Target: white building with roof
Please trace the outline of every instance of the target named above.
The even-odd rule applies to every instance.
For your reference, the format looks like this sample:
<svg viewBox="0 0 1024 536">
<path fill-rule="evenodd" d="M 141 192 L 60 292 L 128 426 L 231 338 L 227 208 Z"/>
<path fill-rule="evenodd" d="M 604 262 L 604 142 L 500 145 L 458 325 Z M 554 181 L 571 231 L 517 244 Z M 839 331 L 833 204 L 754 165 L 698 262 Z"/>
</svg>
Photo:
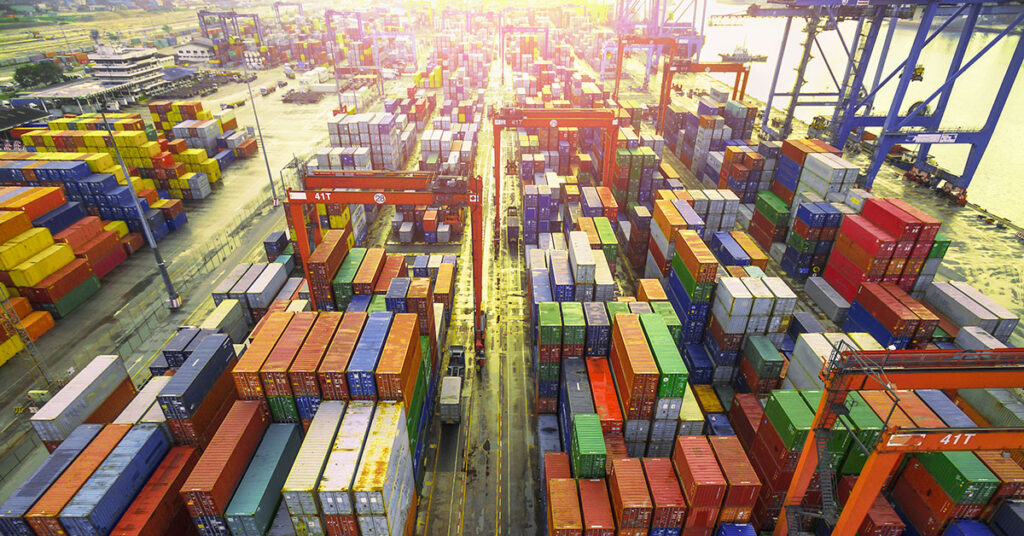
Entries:
<svg viewBox="0 0 1024 536">
<path fill-rule="evenodd" d="M 168 63 L 166 57 L 159 54 L 155 48 L 131 48 L 117 49 L 107 46 L 102 46 L 89 55 L 93 77 L 104 85 L 119 85 L 128 84 L 132 89 L 144 93 L 154 91 L 164 84 L 162 73 L 163 66 Z"/>
</svg>

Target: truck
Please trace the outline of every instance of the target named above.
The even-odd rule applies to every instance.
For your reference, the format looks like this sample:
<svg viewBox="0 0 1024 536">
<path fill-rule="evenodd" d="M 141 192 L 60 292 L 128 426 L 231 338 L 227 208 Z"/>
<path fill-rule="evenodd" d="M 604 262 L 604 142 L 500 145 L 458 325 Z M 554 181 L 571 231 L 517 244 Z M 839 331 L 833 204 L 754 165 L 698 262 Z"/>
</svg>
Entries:
<svg viewBox="0 0 1024 536">
<path fill-rule="evenodd" d="M 442 423 L 449 424 L 455 424 L 460 421 L 461 413 L 461 394 L 462 378 L 458 376 L 447 376 L 442 379 L 440 391 L 439 408 L 440 419 Z"/>
</svg>

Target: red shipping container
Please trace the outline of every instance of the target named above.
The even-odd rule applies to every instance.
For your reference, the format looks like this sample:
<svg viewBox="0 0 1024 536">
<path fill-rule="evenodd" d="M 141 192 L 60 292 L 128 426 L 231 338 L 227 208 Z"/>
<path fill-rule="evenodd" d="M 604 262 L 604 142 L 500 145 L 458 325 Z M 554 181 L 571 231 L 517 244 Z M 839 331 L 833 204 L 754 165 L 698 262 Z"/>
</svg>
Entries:
<svg viewBox="0 0 1024 536">
<path fill-rule="evenodd" d="M 881 198 L 868 198 L 865 202 L 860 214 L 865 217 L 899 241 L 916 241 L 923 225 L 917 219 L 891 203 L 889 199 Z"/>
<path fill-rule="evenodd" d="M 605 432 L 603 435 L 605 441 L 606 451 L 606 474 L 611 472 L 611 462 L 616 459 L 625 458 L 629 457 L 624 437 L 621 433 L 613 433 Z"/>
<path fill-rule="evenodd" d="M 417 316 L 410 313 L 396 313 L 394 317 L 377 366 L 375 376 L 379 400 L 390 400 L 403 401 L 406 408 L 411 408 L 416 382 L 423 356 L 419 337 L 417 333 Z"/>
<path fill-rule="evenodd" d="M 584 536 L 615 536 L 615 522 L 608 493 L 606 479 L 580 479 L 578 483 L 581 509 L 583 518 Z"/>
<path fill-rule="evenodd" d="M 631 419 L 650 420 L 653 415 L 654 403 L 659 377 L 659 372 L 648 345 L 637 314 L 620 314 L 616 315 L 612 331 L 612 343 L 609 362 L 616 381 L 625 413 L 624 418 Z"/>
<path fill-rule="evenodd" d="M 118 245 L 105 256 L 93 265 L 94 272 L 97 277 L 101 278 L 108 274 L 121 263 L 127 259 L 127 255 L 122 247 L 120 247 L 120 242 L 117 242 Z"/>
<path fill-rule="evenodd" d="M 712 448 L 705 436 L 681 436 L 676 439 L 676 444 L 673 454 L 673 461 L 686 499 L 691 508 L 708 507 L 717 508 L 721 505 L 727 489 L 727 481 L 722 473 Z"/>
<path fill-rule="evenodd" d="M 325 352 L 343 316 L 341 312 L 321 312 L 317 317 L 304 342 L 298 351 L 289 368 L 289 378 L 293 395 L 319 397 L 320 391 L 317 379 L 317 370 Z"/>
<path fill-rule="evenodd" d="M 131 425 L 110 424 L 105 426 L 47 491 L 39 499 L 25 515 L 25 520 L 38 536 L 64 536 L 64 531 L 57 516 L 131 428 Z"/>
<path fill-rule="evenodd" d="M 280 311 L 268 314 L 251 336 L 251 342 L 232 370 L 232 375 L 240 400 L 257 400 L 263 398 L 263 388 L 259 372 L 262 366 L 292 319 L 293 313 Z"/>
<path fill-rule="evenodd" d="M 716 526 L 720 511 L 719 507 L 691 507 L 688 512 L 684 527 L 688 528 L 705 527 L 712 528 Z"/>
<path fill-rule="evenodd" d="M 771 391 L 780 387 L 781 383 L 781 378 L 760 378 L 754 370 L 749 360 L 745 359 L 741 359 L 739 365 L 739 372 L 745 379 L 752 393 L 757 396 L 767 396 Z"/>
<path fill-rule="evenodd" d="M 857 244 L 873 257 L 882 258 L 890 258 L 896 245 L 897 239 L 863 216 L 859 215 L 849 215 L 844 217 L 837 238 L 844 235 Z"/>
<path fill-rule="evenodd" d="M 373 294 L 380 295 L 386 295 L 392 279 L 396 277 L 404 277 L 407 272 L 407 268 L 404 256 L 400 255 L 387 255 L 382 269 L 373 290 Z"/>
<path fill-rule="evenodd" d="M 306 266 L 310 273 L 309 287 L 313 300 L 318 302 L 333 301 L 331 282 L 338 270 L 348 251 L 346 236 L 349 230 L 336 230 L 332 229 L 323 234 L 322 240 L 311 254 Z"/>
<path fill-rule="evenodd" d="M 98 235 L 103 232 L 103 225 L 98 217 L 88 215 L 54 236 L 54 241 L 67 243 L 73 250 L 77 250 L 83 245 Z"/>
<path fill-rule="evenodd" d="M 735 393 L 728 415 L 731 424 L 738 438 L 745 449 L 750 450 L 756 438 L 764 413 L 761 403 L 754 394 Z M 746 362 L 745 358 L 742 362 Z"/>
<path fill-rule="evenodd" d="M 902 199 L 898 198 L 890 198 L 886 200 L 891 204 L 914 218 L 921 224 L 921 228 L 917 238 L 918 242 L 924 241 L 929 242 L 934 240 L 940 230 L 941 222 L 927 214 L 921 210 Z"/>
<path fill-rule="evenodd" d="M 583 536 L 583 525 L 576 481 L 572 479 L 549 479 L 546 484 L 547 497 L 559 497 L 558 501 L 548 501 L 547 508 L 548 534 L 552 536 Z"/>
<path fill-rule="evenodd" d="M 198 450 L 191 447 L 173 447 L 168 453 L 123 515 L 111 533 L 112 536 L 154 536 L 162 534 L 171 524 L 181 511 L 185 510 L 179 491 L 199 457 Z"/>
<path fill-rule="evenodd" d="M 146 244 L 141 234 L 132 232 L 126 235 L 120 239 L 121 245 L 128 256 L 139 250 Z"/>
<path fill-rule="evenodd" d="M 236 401 L 180 491 L 192 518 L 203 515 L 221 516 L 246 468 L 268 424 L 268 417 L 258 401 Z"/>
<path fill-rule="evenodd" d="M 367 251 L 353 280 L 352 286 L 354 294 L 374 294 L 374 285 L 382 271 L 384 264 L 385 250 L 382 248 L 369 248 Z"/>
<path fill-rule="evenodd" d="M 905 526 L 895 511 L 883 495 L 879 494 L 870 508 L 858 532 L 862 536 L 902 536 Z M 841 478 L 838 483 L 837 494 L 840 505 L 844 505 L 855 484 L 856 476 L 848 475 Z"/>
<path fill-rule="evenodd" d="M 358 522 L 354 514 L 348 515 L 323 515 L 324 527 L 328 536 L 359 536 Z"/>
<path fill-rule="evenodd" d="M 900 258 L 905 259 L 910 257 L 915 247 L 916 242 L 910 241 L 898 241 L 893 251 L 892 258 L 895 259 Z"/>
<path fill-rule="evenodd" d="M 930 340 L 933 333 L 939 324 L 939 317 L 933 313 L 925 306 L 917 300 L 913 298 L 905 291 L 898 286 L 887 283 L 880 284 L 884 290 L 888 292 L 913 313 L 918 319 L 918 324 L 917 328 L 912 336 L 916 339 L 921 339 Z"/>
<path fill-rule="evenodd" d="M 892 488 L 891 493 L 892 498 L 899 506 L 908 520 L 921 536 L 939 536 L 942 532 L 945 525 L 953 517 L 946 515 L 942 515 L 932 511 L 926 500 L 917 493 L 906 479 L 898 478 Z"/>
<path fill-rule="evenodd" d="M 199 536 L 197 528 L 189 514 L 187 508 L 182 507 L 177 513 L 175 517 L 169 524 L 162 533 L 157 533 L 163 536 Z"/>
<path fill-rule="evenodd" d="M 431 292 L 431 282 L 429 278 L 423 277 L 411 279 L 406 298 L 407 312 L 418 314 L 419 331 L 420 335 L 429 335 L 433 330 L 433 300 Z"/>
<path fill-rule="evenodd" d="M 653 506 L 640 460 L 635 458 L 613 459 L 612 470 L 609 474 L 608 481 L 613 510 L 618 528 L 622 529 L 641 528 L 645 529 L 649 527 L 651 522 Z"/>
<path fill-rule="evenodd" d="M 322 396 L 326 400 L 345 400 L 349 398 L 346 372 L 349 361 L 357 343 L 367 316 L 366 312 L 350 312 L 345 314 L 338 326 L 337 331 L 332 342 L 326 351 L 317 371 Z"/>
<path fill-rule="evenodd" d="M 545 481 L 554 478 L 572 478 L 571 473 L 571 467 L 568 454 L 563 452 L 546 452 L 544 455 L 544 473 L 543 477 Z"/>
<path fill-rule="evenodd" d="M 234 388 L 234 383 L 230 375 L 224 374 L 217 381 L 203 400 L 191 418 L 187 419 L 168 419 L 167 423 L 176 444 L 193 446 L 204 448 L 212 438 L 221 422 L 238 397 L 237 393 Z"/>
<path fill-rule="evenodd" d="M 433 297 L 433 302 L 444 304 L 447 310 L 451 310 L 452 299 L 452 295 L 454 291 L 455 265 L 450 263 L 442 263 L 438 269 L 437 275 L 434 280 Z"/>
<path fill-rule="evenodd" d="M 745 514 L 741 514 L 736 518 L 727 522 L 746 522 L 760 490 L 761 484 L 737 436 L 712 436 L 708 438 L 728 486 L 722 503 L 723 507 L 737 507 L 745 510 Z"/>
<path fill-rule="evenodd" d="M 670 458 L 642 458 L 642 464 L 653 504 L 651 528 L 681 528 L 686 515 L 687 507 L 680 485 Z"/>
<path fill-rule="evenodd" d="M 30 220 L 34 220 L 67 203 L 62 187 L 34 187 L 27 193 L 19 195 L 0 203 L 0 210 L 24 212 Z"/>
<path fill-rule="evenodd" d="M 919 326 L 919 320 L 917 316 L 877 283 L 863 283 L 855 296 L 855 300 L 859 303 L 870 313 L 891 333 L 897 337 L 908 337 L 913 336 Z"/>
<path fill-rule="evenodd" d="M 623 435 L 623 419 L 608 360 L 600 357 L 588 357 L 586 361 L 588 376 L 596 412 L 601 423 L 602 431 L 606 434 L 614 434 Z"/>
<path fill-rule="evenodd" d="M 33 302 L 48 303 L 55 303 L 77 287 L 91 277 L 94 273 L 88 262 L 82 259 L 75 259 L 44 279 L 33 287 L 18 287 L 21 294 Z"/>
<path fill-rule="evenodd" d="M 288 374 L 289 368 L 317 318 L 317 312 L 299 312 L 294 314 L 291 321 L 261 367 L 259 374 L 267 397 L 276 396 L 292 396 L 291 386 Z"/>
<path fill-rule="evenodd" d="M 956 504 L 946 493 L 936 480 L 915 457 L 909 460 L 903 472 L 897 479 L 903 480 L 923 499 L 932 513 L 939 517 L 950 519 L 974 519 L 979 516 L 984 505 L 978 504 Z"/>
</svg>

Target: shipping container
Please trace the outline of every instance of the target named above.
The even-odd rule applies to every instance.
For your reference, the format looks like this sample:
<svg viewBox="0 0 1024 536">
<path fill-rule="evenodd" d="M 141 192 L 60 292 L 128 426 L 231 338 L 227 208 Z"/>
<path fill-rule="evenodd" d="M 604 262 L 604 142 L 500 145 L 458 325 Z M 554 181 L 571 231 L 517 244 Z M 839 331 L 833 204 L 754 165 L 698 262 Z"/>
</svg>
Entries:
<svg viewBox="0 0 1024 536">
<path fill-rule="evenodd" d="M 722 472 L 708 439 L 701 436 L 681 436 L 676 439 L 676 447 L 673 453 L 673 462 L 680 479 L 680 483 L 688 504 L 692 508 L 706 507 L 717 508 L 721 506 L 726 494 L 728 482 Z"/>
<path fill-rule="evenodd" d="M 318 516 L 322 513 L 317 498 L 317 490 L 323 470 L 345 411 L 346 403 L 342 401 L 329 401 L 321 404 L 304 438 L 296 459 L 301 461 L 292 467 L 282 489 L 286 506 L 293 518 L 299 516 Z M 293 519 L 293 525 L 297 524 Z"/>
<path fill-rule="evenodd" d="M 582 516 L 584 536 L 615 536 L 615 522 L 605 479 L 579 479 L 578 483 L 580 506 Z"/>
<path fill-rule="evenodd" d="M 547 515 L 548 533 L 552 536 L 583 536 L 583 517 L 580 510 L 580 504 L 576 480 L 553 478 L 546 481 L 546 492 L 548 497 L 559 497 L 557 501 L 548 501 Z"/>
<path fill-rule="evenodd" d="M 325 400 L 347 400 L 349 396 L 347 373 L 348 364 L 359 340 L 368 314 L 364 312 L 347 312 L 339 324 L 336 333 L 317 370 L 317 374 L 322 395 Z"/>
<path fill-rule="evenodd" d="M 232 369 L 232 374 L 239 397 L 244 400 L 256 400 L 264 398 L 264 392 L 259 373 L 260 369 L 272 351 L 294 316 L 291 312 L 271 312 L 263 318 L 258 332 L 254 330 L 249 346 Z"/>
<path fill-rule="evenodd" d="M 41 441 L 57 442 L 61 441 L 102 406 L 107 398 L 115 392 L 128 378 L 127 370 L 119 355 L 102 355 L 95 358 L 81 370 L 31 417 L 30 421 Z M 114 415 L 123 410 L 123 406 L 115 410 Z"/>
<path fill-rule="evenodd" d="M 183 512 L 187 518 L 187 511 L 179 491 L 200 456 L 196 448 L 179 446 L 171 448 L 111 532 L 111 536 L 146 536 L 164 533 L 168 528 L 175 529 L 174 520 Z"/>
<path fill-rule="evenodd" d="M 612 507 L 619 530 L 628 529 L 644 529 L 650 527 L 654 505 L 649 492 L 641 461 L 635 458 L 612 459 L 608 483 L 612 503 Z"/>
<path fill-rule="evenodd" d="M 213 386 L 235 360 L 234 348 L 229 338 L 223 335 L 212 335 L 202 340 L 187 361 L 179 369 L 157 396 L 157 400 L 167 419 L 188 419 L 193 416 Z"/>
<path fill-rule="evenodd" d="M 276 423 L 269 425 L 249 465 L 224 513 L 225 523 L 233 536 L 261 536 L 266 534 L 276 513 L 282 497 L 281 490 L 296 458 L 302 441 L 298 424 Z"/>
<path fill-rule="evenodd" d="M 371 526 L 377 527 L 393 534 L 402 531 L 408 517 L 416 515 L 410 509 L 415 491 L 405 413 L 400 403 L 388 402 L 378 402 L 353 487 L 356 511 L 361 533 L 368 533 Z"/>
<path fill-rule="evenodd" d="M 243 401 L 235 402 L 181 489 L 181 494 L 192 517 L 208 516 L 221 518 L 268 424 L 269 419 L 259 401 Z"/>
<path fill-rule="evenodd" d="M 358 343 L 353 352 L 347 368 L 349 395 L 351 399 L 362 399 L 375 400 L 378 396 L 376 385 L 375 371 L 393 319 L 393 314 L 388 312 L 373 312 L 368 316 Z"/>
<path fill-rule="evenodd" d="M 351 401 L 348 405 L 327 461 L 317 490 L 320 503 L 323 509 L 323 517 L 327 533 L 331 535 L 343 535 L 358 534 L 358 526 L 352 492 L 355 478 L 374 411 L 374 403 L 367 401 Z"/>
<path fill-rule="evenodd" d="M 687 506 L 676 474 L 671 459 L 667 458 L 643 458 L 642 463 L 653 505 L 651 524 L 651 529 L 678 529 L 682 528 Z"/>
</svg>

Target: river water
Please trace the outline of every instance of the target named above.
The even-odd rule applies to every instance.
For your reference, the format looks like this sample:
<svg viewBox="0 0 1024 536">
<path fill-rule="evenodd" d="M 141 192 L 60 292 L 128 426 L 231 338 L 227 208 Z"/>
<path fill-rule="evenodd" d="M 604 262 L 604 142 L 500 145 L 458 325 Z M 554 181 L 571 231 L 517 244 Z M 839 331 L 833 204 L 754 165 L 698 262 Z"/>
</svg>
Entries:
<svg viewBox="0 0 1024 536">
<path fill-rule="evenodd" d="M 1020 144 L 1024 134 L 1024 86 L 1019 77 L 1010 94 L 992 139 L 969 188 L 969 199 L 996 214 L 1024 225 L 1024 204 L 1015 198 L 1016 182 L 1024 178 L 1018 158 L 1021 154 Z M 979 128 L 986 118 L 1018 38 L 1012 34 L 1004 38 L 983 56 L 957 81 L 941 125 L 945 128 Z M 718 52 L 732 52 L 736 45 L 745 43 L 751 54 L 768 55 L 767 63 L 753 63 L 746 93 L 760 100 L 766 100 L 777 58 L 785 24 L 785 19 L 750 19 L 741 26 L 714 26 L 707 29 L 707 40 L 701 57 L 702 61 L 719 61 Z M 919 61 L 925 68 L 924 81 L 910 83 L 902 113 L 913 103 L 925 99 L 940 86 L 949 68 L 949 62 L 959 37 L 959 31 L 948 31 L 938 36 L 923 50 Z M 802 19 L 794 19 L 779 76 L 778 91 L 791 92 L 805 36 Z M 806 76 L 805 92 L 835 91 L 836 87 L 816 46 Z M 904 59 L 915 36 L 915 26 L 897 24 L 883 78 Z M 962 171 L 969 145 L 934 145 L 931 152 L 941 167 L 956 173 Z M 819 33 L 819 43 L 831 62 L 835 77 L 841 80 L 845 63 L 838 61 L 846 56 L 836 32 Z M 886 113 L 898 79 L 894 78 L 877 93 L 875 113 Z M 996 34 L 976 32 L 971 40 L 964 63 L 983 48 Z M 708 14 L 728 14 L 744 11 L 746 5 L 712 1 L 708 5 Z M 796 117 L 808 122 L 816 115 L 831 115 L 831 109 L 798 107 Z M 876 48 L 875 57 L 865 79 L 869 88 L 887 27 L 883 26 Z M 839 27 L 847 44 L 852 40 L 856 22 L 843 22 Z M 786 100 L 776 98 L 773 108 L 784 108 Z"/>
</svg>

